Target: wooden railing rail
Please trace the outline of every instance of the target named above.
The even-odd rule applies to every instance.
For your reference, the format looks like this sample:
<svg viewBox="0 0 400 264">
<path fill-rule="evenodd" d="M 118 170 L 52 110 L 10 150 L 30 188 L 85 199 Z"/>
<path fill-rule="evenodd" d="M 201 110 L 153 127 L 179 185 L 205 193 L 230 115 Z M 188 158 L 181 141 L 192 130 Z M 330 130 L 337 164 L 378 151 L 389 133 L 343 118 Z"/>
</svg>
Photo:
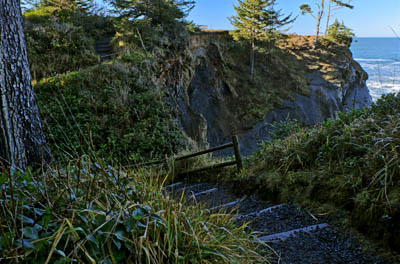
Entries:
<svg viewBox="0 0 400 264">
<path fill-rule="evenodd" d="M 236 135 L 232 137 L 232 143 L 230 143 L 219 146 L 198 152 L 185 155 L 176 158 L 173 160 L 178 161 L 198 156 L 209 153 L 228 148 L 233 147 L 234 151 L 235 160 L 233 161 L 224 162 L 219 164 L 215 164 L 208 166 L 181 173 L 181 175 L 185 174 L 194 173 L 200 172 L 208 170 L 220 168 L 228 166 L 236 165 L 239 172 L 243 167 L 240 151 L 239 142 L 238 138 Z M 155 161 L 136 164 L 130 166 L 135 168 L 153 165 L 161 164 L 166 163 L 169 159 L 164 159 Z"/>
</svg>

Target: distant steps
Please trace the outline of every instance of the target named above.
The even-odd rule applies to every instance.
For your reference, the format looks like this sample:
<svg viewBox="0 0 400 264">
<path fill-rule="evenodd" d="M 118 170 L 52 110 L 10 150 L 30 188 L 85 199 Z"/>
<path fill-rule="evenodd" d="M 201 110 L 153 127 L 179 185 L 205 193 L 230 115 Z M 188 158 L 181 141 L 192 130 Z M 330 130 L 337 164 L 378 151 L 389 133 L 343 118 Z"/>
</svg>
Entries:
<svg viewBox="0 0 400 264">
<path fill-rule="evenodd" d="M 96 53 L 100 56 L 100 61 L 102 62 L 111 60 L 113 55 L 112 54 L 112 49 L 110 43 L 112 39 L 113 38 L 106 38 L 104 39 L 103 39 L 96 41 L 95 46 Z"/>
</svg>

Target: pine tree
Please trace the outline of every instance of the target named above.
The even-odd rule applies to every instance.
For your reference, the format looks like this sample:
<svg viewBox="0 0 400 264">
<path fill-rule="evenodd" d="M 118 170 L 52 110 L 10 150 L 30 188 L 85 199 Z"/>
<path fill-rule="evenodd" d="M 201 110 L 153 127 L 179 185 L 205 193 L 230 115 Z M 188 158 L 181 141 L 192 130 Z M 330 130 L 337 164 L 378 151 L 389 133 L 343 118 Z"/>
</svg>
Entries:
<svg viewBox="0 0 400 264">
<path fill-rule="evenodd" d="M 230 22 L 235 28 L 231 34 L 235 40 L 245 39 L 245 40 L 249 41 L 251 49 L 250 58 L 250 76 L 253 77 L 254 71 L 254 60 L 256 44 L 257 41 L 262 41 L 269 40 L 273 34 L 277 32 L 278 28 L 293 22 L 296 18 L 291 18 L 291 15 L 283 17 L 280 10 L 274 10 L 275 0 L 238 0 L 238 6 L 234 6 L 237 15 L 229 18 Z"/>
<path fill-rule="evenodd" d="M 344 24 L 344 22 L 340 22 L 336 19 L 334 23 L 329 27 L 326 36 L 326 38 L 332 41 L 342 45 L 347 45 L 345 46 L 350 47 L 351 44 L 355 35 L 350 28 L 346 27 Z"/>
<path fill-rule="evenodd" d="M 70 10 L 78 10 L 82 12 L 88 13 L 92 10 L 94 9 L 95 5 L 94 0 L 39 0 L 41 1 L 37 1 L 36 0 L 34 4 L 32 4 L 33 8 L 42 8 L 48 6 L 56 7 L 57 9 Z M 25 2 L 33 2 L 29 0 Z"/>
<path fill-rule="evenodd" d="M 328 34 L 328 32 L 330 21 L 331 16 L 333 11 L 343 8 L 353 9 L 355 7 L 349 3 L 353 2 L 351 1 L 353 0 L 331 0 L 329 1 L 328 10 L 326 24 L 325 30 L 325 34 Z"/>
<path fill-rule="evenodd" d="M 116 10 L 120 17 L 126 17 L 130 19 L 137 19 L 142 18 L 147 20 L 153 25 L 159 25 L 168 24 L 174 21 L 182 19 L 187 16 L 189 11 L 193 8 L 195 4 L 195 0 L 108 0 L 111 4 Z"/>
</svg>

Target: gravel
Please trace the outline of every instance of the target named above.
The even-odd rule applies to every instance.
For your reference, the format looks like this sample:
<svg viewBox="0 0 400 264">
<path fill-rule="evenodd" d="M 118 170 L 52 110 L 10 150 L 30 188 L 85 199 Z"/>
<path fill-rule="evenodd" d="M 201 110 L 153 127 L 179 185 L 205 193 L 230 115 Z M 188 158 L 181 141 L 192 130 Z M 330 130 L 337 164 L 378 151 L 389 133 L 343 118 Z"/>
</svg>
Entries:
<svg viewBox="0 0 400 264">
<path fill-rule="evenodd" d="M 317 224 L 319 223 L 314 219 L 307 213 L 298 209 L 298 208 L 292 205 L 284 205 L 282 206 L 267 212 L 263 213 L 256 217 L 245 217 L 241 218 L 238 222 L 240 224 L 251 221 L 249 225 L 250 229 L 256 231 L 260 232 L 264 235 L 269 235 L 279 233 Z"/>
<path fill-rule="evenodd" d="M 299 232 L 296 236 L 288 238 L 284 241 L 273 243 L 271 243 L 271 247 L 281 256 L 281 259 L 276 258 L 273 263 L 292 264 L 303 263 L 316 264 L 324 263 L 327 264 L 381 264 L 388 263 L 378 258 L 364 254 L 363 254 L 361 245 L 354 237 L 344 237 L 338 229 L 330 227 L 307 233 L 303 232 Z"/>
<path fill-rule="evenodd" d="M 322 223 L 305 211 L 293 205 L 287 204 L 275 207 L 270 203 L 263 201 L 255 196 L 241 198 L 233 195 L 232 185 L 218 185 L 206 183 L 199 185 L 191 185 L 186 187 L 185 192 L 185 197 L 188 204 L 195 202 L 204 202 L 209 209 L 214 207 L 228 203 L 240 199 L 239 203 L 235 205 L 226 207 L 220 209 L 239 214 L 236 218 L 237 224 L 250 223 L 246 230 L 252 231 L 256 231 L 258 236 L 265 236 L 285 232 Z M 361 244 L 356 238 L 347 234 L 345 235 L 338 229 L 332 226 L 328 226 L 324 228 L 308 232 L 297 232 L 292 236 L 284 240 L 274 240 L 274 242 L 268 242 L 270 248 L 274 249 L 279 257 L 273 257 L 273 263 L 288 264 L 304 263 L 311 264 L 376 264 L 381 264 L 388 263 L 379 258 L 363 253 Z M 218 188 L 218 191 L 216 191 L 196 196 L 193 200 L 193 194 L 205 191 L 214 188 Z M 176 198 L 180 198 L 183 190 L 175 189 L 172 195 Z M 259 213 L 262 209 L 273 208 L 272 209 Z M 265 252 L 271 252 L 267 248 Z"/>
</svg>

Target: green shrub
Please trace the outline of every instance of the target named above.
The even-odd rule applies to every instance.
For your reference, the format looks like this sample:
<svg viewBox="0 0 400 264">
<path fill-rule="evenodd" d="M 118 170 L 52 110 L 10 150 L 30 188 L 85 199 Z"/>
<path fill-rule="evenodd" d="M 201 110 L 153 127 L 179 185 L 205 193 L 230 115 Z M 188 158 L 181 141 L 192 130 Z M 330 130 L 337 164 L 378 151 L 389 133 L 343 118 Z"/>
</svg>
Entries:
<svg viewBox="0 0 400 264">
<path fill-rule="evenodd" d="M 341 23 L 337 20 L 335 20 L 335 21 L 328 29 L 327 35 L 325 37 L 326 40 L 331 41 L 337 44 L 344 45 L 348 47 L 350 47 L 351 44 L 355 35 L 350 28 L 346 27 L 343 22 Z"/>
<path fill-rule="evenodd" d="M 183 146 L 182 135 L 178 128 L 168 105 L 165 105 L 162 93 L 158 92 L 151 84 L 145 82 L 145 76 L 129 68 L 124 63 L 114 63 L 98 65 L 80 72 L 74 72 L 42 80 L 39 84 L 34 87 L 38 102 L 41 117 L 44 122 L 48 140 L 53 150 L 54 155 L 61 157 L 67 155 L 79 155 L 85 153 L 94 148 L 99 155 L 107 159 L 118 160 L 123 163 L 163 157 L 176 152 Z"/>
<path fill-rule="evenodd" d="M 303 126 L 299 121 L 295 119 L 290 119 L 288 115 L 285 121 L 277 122 L 276 121 L 270 124 L 269 125 L 269 129 L 271 133 L 272 140 L 277 140 L 282 139 L 300 130 Z"/>
<path fill-rule="evenodd" d="M 105 165 L 103 161 L 93 162 L 86 156 L 69 164 L 65 169 L 52 170 L 42 174 L 27 171 L 23 173 L 18 172 L 11 176 L 5 171 L 0 173 L 1 202 L 0 207 L 0 258 L 8 263 L 112 263 L 267 263 L 265 258 L 256 252 L 257 243 L 244 232 L 244 226 L 236 227 L 230 214 L 218 213 L 210 214 L 201 206 L 186 206 L 172 199 L 163 189 L 163 179 L 157 178 L 158 172 L 144 171 L 124 171 Z"/>
<path fill-rule="evenodd" d="M 354 224 L 371 236 L 390 243 L 394 247 L 398 241 L 398 232 L 393 232 L 392 228 L 400 223 L 400 195 L 398 191 L 400 179 L 400 135 L 399 131 L 400 123 L 400 95 L 385 95 L 369 108 L 353 111 L 349 113 L 339 113 L 336 119 L 331 119 L 311 128 L 303 128 L 282 140 L 264 143 L 264 148 L 255 155 L 250 162 L 250 168 L 241 175 L 248 184 L 247 188 L 258 189 L 264 193 L 268 190 L 277 199 L 283 201 L 291 200 L 301 203 L 309 203 L 330 204 L 350 211 Z"/>
<path fill-rule="evenodd" d="M 112 19 L 96 15 L 90 15 L 69 10 L 62 10 L 49 6 L 29 11 L 24 14 L 25 21 L 24 26 L 31 72 L 34 80 L 39 81 L 43 78 L 53 76 L 56 74 L 79 70 L 99 63 L 99 58 L 95 51 L 95 41 L 102 38 L 109 37 L 114 35 L 114 31 Z"/>
</svg>

